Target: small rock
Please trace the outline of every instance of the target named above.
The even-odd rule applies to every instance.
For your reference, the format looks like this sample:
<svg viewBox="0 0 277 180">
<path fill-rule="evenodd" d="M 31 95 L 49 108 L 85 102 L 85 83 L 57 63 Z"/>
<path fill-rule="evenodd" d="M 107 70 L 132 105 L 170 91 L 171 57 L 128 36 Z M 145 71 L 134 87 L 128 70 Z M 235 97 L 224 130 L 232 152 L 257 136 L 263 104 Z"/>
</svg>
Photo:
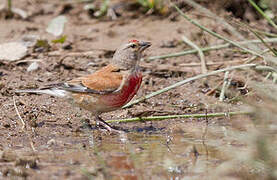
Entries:
<svg viewBox="0 0 277 180">
<path fill-rule="evenodd" d="M 73 8 L 72 4 L 65 4 L 64 6 L 63 4 L 62 10 L 61 8 L 60 14 L 66 14 L 73 9 Z"/>
<path fill-rule="evenodd" d="M 28 50 L 26 46 L 19 42 L 10 42 L 8 43 L 0 44 L 0 60 L 4 60 L 11 61 L 19 60 L 26 56 L 27 54 L 27 50 Z"/>
<path fill-rule="evenodd" d="M 1 82 L 0 80 L 0 91 L 4 86 L 5 88 L 5 86 L 4 82 Z"/>
<path fill-rule="evenodd" d="M 0 151 L 0 163 L 1 161 L 4 162 L 2 161 L 7 162 L 11 162 L 16 160 L 17 156 L 16 154 L 11 151 Z"/>
<path fill-rule="evenodd" d="M 39 67 L 39 66 L 38 62 L 34 62 L 32 63 L 31 63 L 27 69 L 27 72 L 29 72 L 37 70 Z"/>
<path fill-rule="evenodd" d="M 23 10 L 18 8 L 12 8 L 12 12 L 15 14 L 19 15 L 22 19 L 26 19 L 28 16 L 26 12 L 26 11 Z"/>
<path fill-rule="evenodd" d="M 163 41 L 161 47 L 164 48 L 173 48 L 177 46 L 178 45 L 178 41 L 174 40 L 169 40 L 171 41 Z"/>
<path fill-rule="evenodd" d="M 55 145 L 56 144 L 56 140 L 54 139 L 52 139 L 48 141 L 47 144 L 49 146 Z"/>
<path fill-rule="evenodd" d="M 12 127 L 11 126 L 10 124 L 6 123 L 5 124 L 4 122 L 3 127 L 8 128 Z"/>
<path fill-rule="evenodd" d="M 62 47 L 64 50 L 71 50 L 72 48 L 72 43 L 71 42 L 67 42 L 63 44 Z"/>
<path fill-rule="evenodd" d="M 23 36 L 20 42 L 25 46 L 28 47 L 32 47 L 36 44 L 38 39 L 39 39 L 39 36 L 37 35 L 25 35 L 27 36 Z"/>
<path fill-rule="evenodd" d="M 34 158 L 24 159 L 26 158 L 18 158 L 15 162 L 15 166 L 22 166 L 26 168 L 30 168 L 34 169 L 37 168 L 37 160 Z"/>
<path fill-rule="evenodd" d="M 38 127 L 38 124 L 35 119 L 31 119 L 29 123 L 30 127 L 34 128 Z"/>
<path fill-rule="evenodd" d="M 28 175 L 29 175 L 26 170 L 26 169 L 19 167 L 21 168 L 10 168 L 8 167 L 2 171 L 3 176 L 10 177 L 19 176 L 17 177 L 22 177 L 23 179 L 27 179 Z"/>
</svg>

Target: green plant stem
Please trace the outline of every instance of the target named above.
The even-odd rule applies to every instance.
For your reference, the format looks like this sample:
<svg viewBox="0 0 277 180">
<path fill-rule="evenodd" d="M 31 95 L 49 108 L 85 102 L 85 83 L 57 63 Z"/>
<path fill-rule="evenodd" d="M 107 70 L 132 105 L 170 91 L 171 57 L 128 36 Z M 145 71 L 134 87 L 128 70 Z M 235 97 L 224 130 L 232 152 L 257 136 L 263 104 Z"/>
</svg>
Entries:
<svg viewBox="0 0 277 180">
<path fill-rule="evenodd" d="M 11 13 L 12 13 L 12 0 L 7 0 L 8 6 L 8 12 Z"/>
<path fill-rule="evenodd" d="M 277 34 L 263 31 L 255 29 L 253 30 L 256 31 L 256 32 L 268 37 L 276 38 L 277 36 Z"/>
<path fill-rule="evenodd" d="M 277 31 L 277 25 L 269 18 L 257 4 L 252 0 L 248 0 L 249 3 L 263 16 Z"/>
<path fill-rule="evenodd" d="M 249 114 L 252 112 L 244 111 L 240 111 L 236 112 L 229 112 L 223 113 L 225 112 L 217 113 L 199 114 L 189 114 L 177 115 L 159 116 L 141 117 L 130 118 L 124 119 L 112 120 L 108 120 L 105 122 L 110 123 L 124 123 L 131 122 L 148 121 L 158 121 L 170 119 L 187 118 L 197 118 L 214 117 L 220 117 L 225 116 L 227 117 L 237 115 L 244 115 Z"/>
<path fill-rule="evenodd" d="M 212 12 L 208 9 L 199 4 L 192 0 L 184 0 L 184 2 L 188 4 L 194 8 L 195 8 L 197 12 L 202 12 L 202 13 L 211 17 L 215 19 L 215 21 L 219 23 L 220 25 L 225 27 L 236 37 L 242 41 L 245 40 L 244 36 L 238 32 L 235 28 L 226 22 L 225 19 L 222 18 L 216 14 Z M 259 47 L 253 44 L 246 44 L 248 48 L 252 49 L 256 51 L 259 51 L 260 49 Z"/>
<path fill-rule="evenodd" d="M 257 65 L 255 64 L 246 64 L 242 65 L 234 66 L 218 70 L 214 71 L 204 74 L 202 74 L 192 77 L 186 79 L 169 86 L 162 89 L 149 94 L 143 97 L 139 98 L 136 100 L 130 102 L 124 106 L 122 107 L 125 108 L 126 108 L 143 101 L 152 97 L 156 96 L 160 94 L 168 91 L 172 89 L 176 88 L 189 82 L 203 78 L 220 73 L 227 71 L 229 71 L 237 69 L 246 68 L 254 67 Z"/>
<path fill-rule="evenodd" d="M 255 30 L 247 24 L 242 22 L 239 23 L 239 24 L 247 29 L 255 35 L 265 46 L 266 47 L 276 56 L 277 56 L 276 50 L 271 47 L 271 45 L 270 45 L 266 42 L 264 40 L 258 31 Z M 261 54 L 262 56 L 262 53 Z"/>
<path fill-rule="evenodd" d="M 266 71 L 273 72 L 277 73 L 277 69 L 273 67 L 269 66 L 265 66 L 259 65 L 260 66 L 256 66 L 255 69 L 255 70 Z"/>
<path fill-rule="evenodd" d="M 183 56 L 185 55 L 197 53 L 198 51 L 195 49 L 190 49 L 192 50 L 188 50 L 180 52 L 165 55 L 157 56 L 153 56 L 148 58 L 147 60 L 163 59 L 168 58 Z M 203 52 L 206 52 L 214 50 L 217 50 L 230 47 L 233 45 L 229 43 L 225 43 L 227 44 L 216 45 L 208 47 L 201 48 L 202 53 Z M 249 40 L 245 41 L 237 42 L 238 44 L 243 45 L 253 43 L 263 43 L 259 40 Z M 264 42 L 272 43 L 277 42 L 277 38 L 273 38 L 269 39 L 264 39 Z"/>
<path fill-rule="evenodd" d="M 258 56 L 253 56 L 246 61 L 245 62 L 244 64 L 248 64 L 255 60 L 257 57 Z M 269 49 L 267 49 L 263 50 L 264 51 L 260 54 L 264 54 L 270 51 Z"/>
<path fill-rule="evenodd" d="M 271 45 L 267 44 L 263 39 L 258 32 L 254 31 L 251 29 L 249 30 L 259 39 L 260 39 L 263 44 L 276 56 L 277 56 L 277 54 L 276 50 L 271 47 Z"/>
<path fill-rule="evenodd" d="M 244 47 L 239 44 L 238 43 L 228 39 L 218 34 L 203 26 L 199 24 L 199 23 L 185 15 L 174 3 L 172 3 L 176 10 L 186 19 L 190 22 L 198 27 L 203 30 L 207 32 L 215 37 L 223 40 L 237 47 L 238 47 L 246 52 L 250 53 L 250 54 L 258 56 L 265 59 L 267 58 L 257 52 L 254 51 Z"/>
</svg>

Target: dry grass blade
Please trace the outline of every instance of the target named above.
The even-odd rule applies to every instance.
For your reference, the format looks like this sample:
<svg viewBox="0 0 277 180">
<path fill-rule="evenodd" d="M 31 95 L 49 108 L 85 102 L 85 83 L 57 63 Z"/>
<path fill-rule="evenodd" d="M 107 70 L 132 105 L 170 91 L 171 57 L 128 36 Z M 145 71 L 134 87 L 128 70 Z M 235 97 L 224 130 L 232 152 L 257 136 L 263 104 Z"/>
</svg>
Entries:
<svg viewBox="0 0 277 180">
<path fill-rule="evenodd" d="M 214 71 L 204 74 L 202 74 L 189 78 L 186 79 L 172 85 L 157 91 L 149 94 L 136 100 L 130 102 L 124 106 L 122 107 L 125 108 L 126 108 L 143 101 L 150 98 L 158 95 L 162 93 L 166 92 L 170 90 L 178 87 L 192 81 L 204 78 L 210 76 L 220 73 L 237 69 L 246 68 L 253 68 L 257 66 L 256 64 L 243 64 L 245 65 L 234 66 L 227 68 L 222 69 Z"/>
<path fill-rule="evenodd" d="M 191 41 L 185 36 L 182 37 L 182 38 L 185 43 L 186 43 L 198 51 L 198 53 L 201 63 L 201 70 L 203 74 L 207 73 L 208 72 L 207 69 L 206 63 L 203 51 L 202 52 L 201 48 L 199 48 L 196 44 Z"/>
<path fill-rule="evenodd" d="M 185 55 L 197 53 L 198 51 L 194 49 L 190 50 L 188 50 L 180 52 L 164 55 L 156 56 L 149 57 L 147 60 L 163 59 L 168 58 L 183 56 Z M 214 50 L 220 50 L 218 49 L 228 48 L 232 47 L 232 44 L 228 43 L 224 44 L 216 45 L 213 46 L 201 48 L 201 49 L 202 52 L 206 52 Z M 248 40 L 246 41 L 236 42 L 241 45 L 245 45 L 253 43 L 263 43 L 259 40 Z M 277 42 L 277 38 L 271 38 L 269 39 L 264 39 L 265 43 L 266 42 L 274 43 Z"/>
<path fill-rule="evenodd" d="M 208 95 L 210 95 L 214 93 L 219 87 L 223 82 L 224 81 L 220 81 L 218 84 L 205 94 Z"/>
<path fill-rule="evenodd" d="M 260 39 L 263 44 L 276 56 L 277 56 L 277 53 L 275 49 L 271 48 L 271 46 L 265 42 L 261 36 L 260 37 L 259 33 L 254 31 L 250 28 L 250 30 L 256 37 Z"/>
<path fill-rule="evenodd" d="M 266 13 L 264 13 L 262 9 L 252 0 L 248 0 L 249 3 L 263 16 L 277 31 L 277 26 L 274 22 L 274 21 L 269 18 Z"/>
<path fill-rule="evenodd" d="M 268 37 L 276 38 L 277 36 L 277 34 L 269 32 L 262 31 L 257 29 L 254 29 L 254 31 L 258 32 L 258 33 Z"/>
<path fill-rule="evenodd" d="M 265 47 L 267 47 L 276 57 L 277 55 L 277 54 L 276 50 L 271 47 L 262 37 L 260 34 L 261 33 L 257 31 L 251 27 L 247 24 L 242 22 L 238 22 L 236 23 L 245 28 L 254 34 L 261 42 L 262 43 L 263 43 Z"/>
<path fill-rule="evenodd" d="M 16 105 L 16 102 L 14 96 L 13 97 L 13 102 L 16 113 L 22 124 L 22 129 L 28 136 L 30 143 L 30 145 L 33 151 L 36 152 L 36 150 L 34 146 L 34 144 L 32 140 L 31 136 L 28 132 L 26 126 L 26 124 L 20 115 L 20 114 Z"/>
<path fill-rule="evenodd" d="M 24 121 L 20 115 L 20 114 L 16 105 L 15 97 L 13 95 L 13 103 L 16 113 L 22 124 L 22 130 L 25 130 L 26 129 L 26 125 Z"/>
<path fill-rule="evenodd" d="M 201 12 L 214 18 L 219 24 L 224 26 L 235 36 L 241 40 L 245 40 L 245 39 L 234 27 L 229 24 L 222 18 L 216 14 L 215 14 L 208 9 L 204 7 L 192 0 L 185 0 L 183 1 L 196 9 Z M 260 48 L 257 46 L 253 44 L 247 44 L 247 48 L 248 47 L 255 50 L 260 51 Z"/>
<path fill-rule="evenodd" d="M 261 66 L 256 66 L 256 70 L 264 71 L 275 72 L 276 74 L 277 70 L 277 69 L 273 67 L 268 66 L 264 66 L 260 65 Z"/>
<path fill-rule="evenodd" d="M 273 62 L 273 63 L 277 64 L 277 62 L 274 57 L 266 57 L 257 52 L 250 49 L 244 47 L 239 44 L 238 43 L 231 40 L 222 36 L 207 28 L 201 25 L 200 24 L 183 13 L 183 11 L 174 4 L 172 3 L 175 8 L 183 17 L 196 26 L 212 35 L 217 38 L 221 39 L 239 48 L 246 52 L 256 56 L 260 57 L 269 62 Z"/>
<path fill-rule="evenodd" d="M 249 58 L 247 58 L 249 59 L 245 61 L 245 65 L 246 64 L 253 62 L 257 57 L 258 56 L 253 56 Z M 270 51 L 269 49 L 265 49 L 261 54 L 264 54 Z"/>
<path fill-rule="evenodd" d="M 226 71 L 225 74 L 224 78 L 221 92 L 219 97 L 219 101 L 222 102 L 224 99 L 225 95 L 225 91 L 227 87 L 228 81 L 229 71 Z"/>
</svg>

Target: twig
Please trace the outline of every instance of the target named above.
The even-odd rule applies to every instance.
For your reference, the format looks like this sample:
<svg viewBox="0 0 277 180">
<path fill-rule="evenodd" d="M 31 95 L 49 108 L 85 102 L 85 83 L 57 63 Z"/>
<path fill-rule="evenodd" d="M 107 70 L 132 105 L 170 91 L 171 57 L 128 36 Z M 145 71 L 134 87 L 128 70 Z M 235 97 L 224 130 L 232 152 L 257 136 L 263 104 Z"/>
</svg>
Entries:
<svg viewBox="0 0 277 180">
<path fill-rule="evenodd" d="M 22 60 L 16 61 L 16 64 L 28 62 L 43 62 L 43 60 L 41 59 L 25 59 L 27 60 Z"/>
<path fill-rule="evenodd" d="M 277 73 L 277 69 L 274 68 L 269 66 L 265 66 L 259 65 L 261 66 L 256 66 L 255 70 L 256 68 L 256 70 L 265 71 L 273 72 Z"/>
<path fill-rule="evenodd" d="M 226 71 L 225 74 L 224 78 L 221 92 L 219 97 L 219 101 L 222 102 L 224 99 L 225 95 L 225 91 L 227 87 L 228 81 L 229 71 Z"/>
<path fill-rule="evenodd" d="M 276 83 L 277 81 L 277 73 L 272 73 L 273 79 L 273 83 Z"/>
<path fill-rule="evenodd" d="M 223 36 L 218 34 L 203 26 L 199 24 L 199 23 L 185 15 L 176 5 L 172 3 L 176 10 L 186 19 L 193 24 L 217 38 L 221 39 L 237 47 L 238 47 L 246 52 L 250 53 L 250 54 L 258 56 L 266 60 L 267 61 L 274 62 L 272 63 L 277 63 L 277 62 L 274 57 L 266 57 L 257 52 L 250 49 L 244 47 L 239 44 L 238 43 L 226 38 Z"/>
<path fill-rule="evenodd" d="M 254 31 L 251 29 L 250 30 L 257 38 L 261 40 L 261 41 L 265 46 L 266 47 L 276 56 L 277 56 L 277 53 L 275 49 L 270 46 L 272 45 L 270 45 L 263 40 L 263 39 L 258 32 Z"/>
<path fill-rule="evenodd" d="M 203 50 L 202 52 L 201 48 L 199 48 L 196 44 L 191 41 L 185 36 L 182 37 L 182 38 L 185 43 L 186 43 L 198 51 L 198 53 L 201 63 L 201 70 L 203 74 L 207 73 L 207 68 L 204 55 Z"/>
<path fill-rule="evenodd" d="M 263 11 L 253 0 L 248 0 L 249 3 L 263 16 L 277 31 L 277 26 L 274 22 L 274 21 L 271 20 Z"/>
<path fill-rule="evenodd" d="M 208 15 L 212 17 L 221 24 L 223 25 L 230 30 L 233 34 L 234 35 L 239 38 L 243 40 L 244 38 L 235 28 L 227 23 L 226 22 L 225 20 L 217 15 L 216 15 L 206 8 L 202 6 L 194 1 L 190 0 L 185 0 L 183 1 L 196 9 L 200 11 L 206 15 Z"/>
<path fill-rule="evenodd" d="M 255 31 L 265 36 L 270 37 L 277 37 L 277 34 L 263 31 L 262 30 L 254 29 Z"/>
<path fill-rule="evenodd" d="M 235 69 L 246 68 L 254 67 L 257 65 L 255 64 L 246 64 L 242 65 L 234 66 L 218 70 L 214 71 L 204 74 L 202 74 L 189 78 L 186 79 L 174 84 L 162 89 L 155 92 L 149 94 L 136 100 L 130 102 L 124 106 L 122 107 L 125 108 L 126 108 L 138 103 L 155 96 L 168 91 L 175 88 L 185 84 L 189 82 L 203 78 L 223 72 L 228 71 L 230 71 Z"/>
<path fill-rule="evenodd" d="M 22 130 L 25 130 L 26 129 L 26 125 L 24 121 L 21 117 L 17 107 L 16 105 L 15 98 L 13 95 L 13 102 L 16 113 L 22 124 Z"/>
<path fill-rule="evenodd" d="M 251 63 L 253 61 L 258 57 L 254 55 L 255 56 L 253 56 L 246 61 L 245 64 Z M 270 51 L 269 49 L 267 49 L 263 50 L 264 51 L 260 54 L 264 54 Z"/>
<path fill-rule="evenodd" d="M 220 117 L 225 116 L 227 117 L 237 115 L 242 115 L 251 114 L 251 112 L 247 111 L 240 111 L 236 112 L 228 112 L 224 113 L 224 112 L 219 113 L 199 114 L 189 114 L 177 115 L 159 116 L 141 117 L 130 118 L 124 119 L 112 120 L 108 120 L 105 122 L 110 123 L 124 123 L 131 122 L 148 121 L 158 121 L 171 119 L 186 118 L 196 118 L 213 117 Z"/>
<path fill-rule="evenodd" d="M 146 59 L 148 60 L 162 59 L 169 58 L 183 56 L 189 54 L 193 54 L 198 52 L 197 50 L 193 49 L 189 50 L 188 50 L 180 52 L 165 55 L 157 56 L 153 56 Z M 206 52 L 214 50 L 220 50 L 218 49 L 228 48 L 232 46 L 232 44 L 231 43 L 227 43 L 225 44 L 215 45 L 208 47 L 201 48 L 202 53 L 203 52 Z M 263 43 L 259 40 L 248 40 L 246 41 L 236 42 L 237 44 L 244 45 L 254 43 Z M 273 43 L 277 42 L 277 38 L 271 38 L 269 39 L 264 39 L 264 41 L 269 43 Z"/>
<path fill-rule="evenodd" d="M 225 21 L 226 20 L 222 18 L 216 14 L 215 14 L 208 9 L 204 7 L 192 0 L 184 0 L 184 2 L 185 2 L 199 11 L 214 18 L 219 24 L 225 26 L 233 35 L 241 40 L 245 40 L 245 38 L 232 26 Z M 261 50 L 260 49 L 259 47 L 253 44 L 247 44 L 247 48 L 248 47 L 257 51 Z"/>
<path fill-rule="evenodd" d="M 225 92 L 226 90 L 227 89 L 230 87 L 231 83 L 232 80 L 235 72 L 234 71 L 229 74 L 229 78 L 227 80 L 226 87 L 225 88 Z M 246 88 L 247 86 L 247 81 L 246 79 L 245 86 L 242 88 Z M 248 73 L 247 75 L 247 79 L 249 77 Z"/>
<path fill-rule="evenodd" d="M 276 50 L 272 48 L 271 47 L 268 43 L 266 43 L 260 34 L 255 30 L 251 28 L 253 27 L 251 27 L 247 24 L 242 22 L 238 22 L 239 25 L 244 27 L 256 36 L 265 46 L 266 47 L 276 56 L 277 54 L 276 55 Z"/>
<path fill-rule="evenodd" d="M 209 95 L 208 96 L 212 94 L 216 89 L 217 91 L 217 87 L 218 89 L 219 87 L 223 82 L 224 81 L 220 81 L 216 86 L 206 93 L 205 94 L 205 95 Z"/>
<path fill-rule="evenodd" d="M 33 142 L 29 133 L 28 132 L 29 142 L 30 140 L 30 145 L 33 151 L 36 152 L 38 150 L 36 150 Z"/>
<path fill-rule="evenodd" d="M 36 152 L 36 150 L 34 146 L 33 142 L 31 138 L 31 136 L 28 132 L 26 128 L 26 125 L 24 121 L 20 115 L 20 114 L 16 105 L 15 98 L 13 95 L 13 102 L 15 110 L 22 124 L 22 129 L 27 135 L 29 139 L 30 143 L 30 145 L 33 151 Z"/>
<path fill-rule="evenodd" d="M 268 73 L 264 79 L 263 81 L 265 81 L 269 79 L 272 74 L 272 72 L 268 72 Z"/>
</svg>

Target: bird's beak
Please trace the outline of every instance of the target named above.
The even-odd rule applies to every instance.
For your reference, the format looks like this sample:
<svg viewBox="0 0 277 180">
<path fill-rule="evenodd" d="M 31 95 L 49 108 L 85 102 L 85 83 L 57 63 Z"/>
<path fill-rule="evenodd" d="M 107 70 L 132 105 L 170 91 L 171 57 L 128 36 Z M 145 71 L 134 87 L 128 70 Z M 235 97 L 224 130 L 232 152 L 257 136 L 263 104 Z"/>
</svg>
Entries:
<svg viewBox="0 0 277 180">
<path fill-rule="evenodd" d="M 140 41 L 139 43 L 140 49 L 138 50 L 142 52 L 143 51 L 152 45 L 150 42 L 148 42 Z"/>
</svg>

